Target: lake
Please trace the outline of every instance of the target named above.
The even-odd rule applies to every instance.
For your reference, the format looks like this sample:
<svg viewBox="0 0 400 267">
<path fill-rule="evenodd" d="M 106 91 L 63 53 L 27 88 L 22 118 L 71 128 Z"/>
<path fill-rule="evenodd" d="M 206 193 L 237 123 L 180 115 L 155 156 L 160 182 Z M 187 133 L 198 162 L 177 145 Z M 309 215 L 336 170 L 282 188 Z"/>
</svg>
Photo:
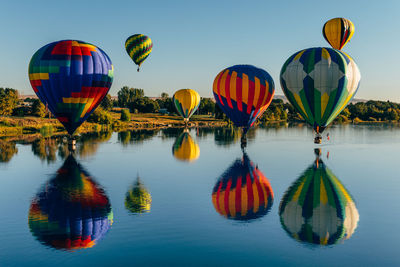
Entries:
<svg viewBox="0 0 400 267">
<path fill-rule="evenodd" d="M 0 247 L 0 266 L 108 266 L 112 265 L 199 266 L 257 266 L 284 265 L 371 266 L 400 265 L 399 241 L 400 203 L 399 159 L 400 153 L 400 127 L 386 125 L 335 125 L 328 129 L 330 141 L 324 137 L 322 145 L 314 145 L 312 132 L 307 126 L 298 125 L 252 129 L 248 134 L 248 143 L 244 154 L 240 148 L 240 133 L 233 128 L 193 128 L 187 134 L 181 129 L 144 130 L 116 133 L 98 133 L 82 135 L 78 138 L 76 151 L 72 156 L 60 137 L 28 140 L 11 143 L 1 140 L 0 171 L 0 212 L 1 216 Z"/>
</svg>

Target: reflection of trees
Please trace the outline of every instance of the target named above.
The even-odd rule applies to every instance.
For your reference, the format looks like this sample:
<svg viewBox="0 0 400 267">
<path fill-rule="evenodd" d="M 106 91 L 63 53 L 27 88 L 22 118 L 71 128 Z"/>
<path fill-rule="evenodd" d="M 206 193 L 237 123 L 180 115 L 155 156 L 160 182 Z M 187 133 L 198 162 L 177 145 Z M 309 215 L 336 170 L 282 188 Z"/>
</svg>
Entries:
<svg viewBox="0 0 400 267">
<path fill-rule="evenodd" d="M 81 135 L 79 139 L 77 141 L 77 152 L 81 158 L 86 158 L 93 155 L 97 152 L 99 145 L 99 144 L 107 141 L 111 138 L 112 134 L 111 130 L 108 132 L 98 132 L 85 134 Z"/>
<path fill-rule="evenodd" d="M 15 154 L 17 154 L 18 150 L 15 143 L 13 142 L 7 142 L 0 140 L 0 162 L 9 162 L 14 155 Z"/>
<path fill-rule="evenodd" d="M 67 142 L 63 140 L 63 136 L 55 136 L 57 137 L 35 139 L 32 143 L 32 152 L 42 160 L 42 161 L 47 160 L 48 163 L 56 161 L 56 153 L 58 150 L 58 155 L 61 159 L 65 159 L 70 153 Z M 108 141 L 111 138 L 112 132 L 96 132 L 92 133 L 87 133 L 80 135 L 77 139 L 75 155 L 76 154 L 83 158 L 88 157 L 94 155 L 97 151 L 100 143 Z"/>
<path fill-rule="evenodd" d="M 215 128 L 214 131 L 214 138 L 215 142 L 217 145 L 226 146 L 233 144 L 239 141 L 241 136 L 241 132 L 239 128 L 231 127 L 227 127 L 229 128 Z"/>
<path fill-rule="evenodd" d="M 125 146 L 129 145 L 131 136 L 131 132 L 129 131 L 125 131 L 123 132 L 119 132 L 118 135 L 118 140 L 123 144 L 121 145 Z"/>
<path fill-rule="evenodd" d="M 127 131 L 118 133 L 118 140 L 125 146 L 129 144 L 137 144 L 141 143 L 145 140 L 150 139 L 154 136 L 160 131 L 158 130 L 139 129 L 141 130 L 139 130 Z"/>
<path fill-rule="evenodd" d="M 182 129 L 180 128 L 166 128 L 161 130 L 162 134 L 162 136 L 161 134 L 162 139 L 175 138 L 181 134 L 182 133 Z"/>
<path fill-rule="evenodd" d="M 41 138 L 39 139 L 38 139 L 32 143 L 32 151 L 34 155 L 39 157 L 42 161 L 47 161 L 48 163 L 56 161 L 56 153 L 58 146 L 57 141 L 56 139 L 48 138 Z"/>
<path fill-rule="evenodd" d="M 214 128 L 202 128 L 202 127 L 197 129 L 197 133 L 196 134 L 198 138 L 204 138 L 210 134 L 214 133 Z"/>
</svg>

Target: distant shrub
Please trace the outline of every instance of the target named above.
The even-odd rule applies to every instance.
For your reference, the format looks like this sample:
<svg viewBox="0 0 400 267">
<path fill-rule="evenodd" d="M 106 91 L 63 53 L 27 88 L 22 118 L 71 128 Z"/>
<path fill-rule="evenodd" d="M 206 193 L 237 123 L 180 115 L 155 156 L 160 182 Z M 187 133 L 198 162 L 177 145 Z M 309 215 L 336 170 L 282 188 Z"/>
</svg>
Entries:
<svg viewBox="0 0 400 267">
<path fill-rule="evenodd" d="M 131 117 L 131 115 L 128 109 L 123 109 L 121 112 L 121 121 L 130 121 Z"/>
<path fill-rule="evenodd" d="M 88 117 L 88 122 L 92 122 L 102 124 L 111 124 L 113 121 L 113 119 L 111 115 L 106 111 L 99 107 Z"/>
<path fill-rule="evenodd" d="M 359 123 L 363 121 L 357 117 L 353 120 L 353 123 Z"/>
</svg>

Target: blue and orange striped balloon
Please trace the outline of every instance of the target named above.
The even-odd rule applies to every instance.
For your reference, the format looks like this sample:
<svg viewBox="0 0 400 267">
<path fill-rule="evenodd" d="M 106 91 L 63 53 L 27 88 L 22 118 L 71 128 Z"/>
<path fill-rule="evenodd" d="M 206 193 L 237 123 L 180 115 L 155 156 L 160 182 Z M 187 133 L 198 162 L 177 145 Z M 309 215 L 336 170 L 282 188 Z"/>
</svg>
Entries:
<svg viewBox="0 0 400 267">
<path fill-rule="evenodd" d="M 274 95 L 275 89 L 272 77 L 264 70 L 251 65 L 236 65 L 225 69 L 218 74 L 214 80 L 213 89 L 214 96 L 219 106 L 234 124 L 239 127 L 243 127 L 245 133 L 254 123 L 258 117 L 260 117 L 270 104 Z"/>
<path fill-rule="evenodd" d="M 243 158 L 235 160 L 231 167 L 220 177 L 213 190 L 212 196 L 212 200 L 214 207 L 218 213 L 227 218 L 237 220 L 246 221 L 262 217 L 267 214 L 271 207 L 273 202 L 274 194 L 271 186 L 268 180 L 260 170 L 250 160 L 246 154 L 244 154 Z"/>
</svg>

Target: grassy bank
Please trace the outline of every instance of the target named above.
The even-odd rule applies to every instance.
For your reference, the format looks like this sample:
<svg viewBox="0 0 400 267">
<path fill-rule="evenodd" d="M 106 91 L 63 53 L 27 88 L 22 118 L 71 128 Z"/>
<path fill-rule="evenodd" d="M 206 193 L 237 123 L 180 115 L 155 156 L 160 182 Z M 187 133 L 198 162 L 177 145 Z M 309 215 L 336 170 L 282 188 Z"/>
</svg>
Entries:
<svg viewBox="0 0 400 267">
<path fill-rule="evenodd" d="M 86 122 L 84 123 L 78 128 L 77 133 L 96 132 L 108 129 L 110 130 L 121 131 L 133 129 L 150 128 L 179 127 L 184 127 L 184 123 L 181 117 L 168 115 L 156 114 L 131 114 L 131 120 L 124 122 L 120 120 L 120 113 L 116 112 L 109 112 L 113 119 L 113 122 L 109 124 L 102 124 Z M 24 134 L 30 134 L 41 133 L 45 135 L 57 133 L 67 134 L 63 126 L 56 118 L 22 117 L 0 117 L 0 136 L 12 136 Z M 197 126 L 207 126 L 211 127 L 218 126 L 223 126 L 227 125 L 227 121 L 219 120 L 207 115 L 193 115 L 189 124 L 190 127 Z"/>
</svg>

